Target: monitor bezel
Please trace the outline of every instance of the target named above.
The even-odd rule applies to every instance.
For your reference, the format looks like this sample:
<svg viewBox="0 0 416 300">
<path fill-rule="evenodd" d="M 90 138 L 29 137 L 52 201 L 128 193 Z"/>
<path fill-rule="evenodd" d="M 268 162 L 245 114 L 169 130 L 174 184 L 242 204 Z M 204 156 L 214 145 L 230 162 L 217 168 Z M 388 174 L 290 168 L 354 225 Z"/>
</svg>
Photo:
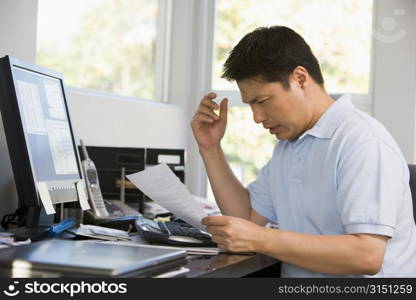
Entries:
<svg viewBox="0 0 416 300">
<path fill-rule="evenodd" d="M 4 100 L 0 99 L 0 109 L 2 112 L 3 123 L 6 137 L 17 191 L 19 200 L 19 207 L 41 206 L 34 169 L 30 155 L 24 130 L 16 92 L 14 67 L 36 73 L 59 80 L 62 89 L 67 118 L 72 139 L 72 144 L 76 158 L 76 162 L 78 171 L 78 177 L 73 179 L 57 180 L 53 182 L 76 182 L 82 180 L 82 174 L 79 155 L 72 126 L 68 105 L 63 75 L 59 72 L 24 61 L 11 56 L 6 56 L 0 59 L 0 72 L 5 75 L 0 81 L 2 88 Z M 16 100 L 9 101 L 8 98 Z"/>
</svg>

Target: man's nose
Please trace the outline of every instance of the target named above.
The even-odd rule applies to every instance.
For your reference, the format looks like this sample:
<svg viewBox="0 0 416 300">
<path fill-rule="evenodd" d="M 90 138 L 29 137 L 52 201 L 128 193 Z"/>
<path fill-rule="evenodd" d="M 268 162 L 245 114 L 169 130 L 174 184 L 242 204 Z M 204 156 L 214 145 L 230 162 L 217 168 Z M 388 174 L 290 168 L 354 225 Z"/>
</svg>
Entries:
<svg viewBox="0 0 416 300">
<path fill-rule="evenodd" d="M 265 113 L 260 109 L 258 108 L 252 107 L 253 116 L 254 122 L 258 124 L 261 123 L 267 119 L 267 117 Z"/>
</svg>

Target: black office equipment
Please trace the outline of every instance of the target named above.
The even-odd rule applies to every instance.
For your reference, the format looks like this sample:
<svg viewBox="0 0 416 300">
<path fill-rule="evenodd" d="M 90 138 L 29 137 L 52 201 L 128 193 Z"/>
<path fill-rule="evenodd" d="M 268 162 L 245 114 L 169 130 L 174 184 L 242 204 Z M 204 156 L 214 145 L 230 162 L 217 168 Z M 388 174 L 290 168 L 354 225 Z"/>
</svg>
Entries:
<svg viewBox="0 0 416 300">
<path fill-rule="evenodd" d="M 215 247 L 218 245 L 212 241 L 209 234 L 199 229 L 189 225 L 177 222 L 157 222 L 142 217 L 138 217 L 135 222 L 136 229 L 140 232 L 147 241 L 151 243 L 155 243 L 168 244 L 178 246 L 187 246 L 191 247 L 195 246 L 204 247 Z"/>
<path fill-rule="evenodd" d="M 99 224 L 99 226 L 115 229 L 132 232 L 137 231 L 136 227 L 135 226 L 135 222 L 139 216 L 125 216 L 123 217 L 115 218 L 113 219 L 104 221 Z"/>
<path fill-rule="evenodd" d="M 146 166 L 156 165 L 160 163 L 166 163 L 180 180 L 183 183 L 185 183 L 185 160 L 184 162 L 185 151 L 182 149 L 170 149 L 150 148 L 146 148 Z"/>
<path fill-rule="evenodd" d="M 86 144 L 86 149 L 90 158 L 94 161 L 97 171 L 103 198 L 113 200 L 120 198 L 120 192 L 122 181 L 121 176 L 123 167 L 126 174 L 132 174 L 144 170 L 146 166 L 152 166 L 161 163 L 166 163 L 181 181 L 185 184 L 185 151 L 181 149 L 138 148 L 128 147 L 117 147 L 95 146 L 90 146 Z M 143 214 L 143 205 L 144 201 L 150 201 L 136 186 L 126 179 L 124 183 L 125 185 L 125 203 L 136 209 Z M 80 145 L 79 150 L 81 158 L 84 160 Z"/>
<path fill-rule="evenodd" d="M 146 148 L 146 167 L 157 165 L 161 163 L 166 163 L 173 172 L 180 180 L 183 183 L 185 183 L 185 151 L 182 149 L 172 149 L 150 148 Z M 144 201 L 153 201 L 144 194 Z"/>
<path fill-rule="evenodd" d="M 90 146 L 86 145 L 86 149 L 90 157 L 94 162 L 97 170 L 102 192 L 104 199 L 119 199 L 122 180 L 121 179 L 121 170 L 123 166 L 127 174 L 138 172 L 144 170 L 145 166 L 145 148 L 114 147 Z M 127 181 L 125 183 L 125 201 L 142 212 L 143 206 L 143 193 L 132 184 Z M 81 157 L 83 156 L 80 150 Z"/>
<path fill-rule="evenodd" d="M 19 224 L 24 224 L 28 227 L 36 227 L 40 225 L 51 225 L 53 221 L 53 215 L 47 215 L 42 208 L 39 193 L 39 184 L 44 185 L 53 205 L 55 204 L 78 201 L 76 183 L 82 179 L 78 156 L 67 105 L 63 79 L 61 74 L 51 70 L 7 56 L 0 59 L 0 107 L 19 201 Z"/>
<path fill-rule="evenodd" d="M 32 272 L 37 272 L 42 271 L 52 273 L 56 273 L 62 276 L 92 276 L 96 277 L 151 276 L 172 268 L 186 264 L 186 254 L 185 250 L 171 249 L 149 248 L 114 244 L 78 241 L 71 241 L 56 239 L 52 239 L 24 246 L 14 247 L 1 250 L 0 261 L 0 268 L 12 269 L 13 273 L 19 277 L 29 277 Z"/>
<path fill-rule="evenodd" d="M 136 216 L 140 214 L 137 209 L 135 210 L 125 203 L 125 167 L 122 165 L 118 181 L 121 181 L 120 192 L 120 198 L 118 201 L 114 199 L 112 200 L 104 200 L 101 190 L 99 176 L 94 162 L 90 157 L 87 149 L 82 140 L 81 141 L 81 152 L 83 158 L 81 164 L 85 180 L 88 193 L 88 199 L 92 209 L 87 211 L 84 215 L 84 220 L 86 223 L 99 224 L 115 218 L 127 216 Z M 138 199 L 136 199 L 136 205 Z"/>
<path fill-rule="evenodd" d="M 412 197 L 413 205 L 413 211 L 415 221 L 416 219 L 416 165 L 410 164 L 409 165 L 408 164 L 410 176 L 409 181 Z"/>
</svg>

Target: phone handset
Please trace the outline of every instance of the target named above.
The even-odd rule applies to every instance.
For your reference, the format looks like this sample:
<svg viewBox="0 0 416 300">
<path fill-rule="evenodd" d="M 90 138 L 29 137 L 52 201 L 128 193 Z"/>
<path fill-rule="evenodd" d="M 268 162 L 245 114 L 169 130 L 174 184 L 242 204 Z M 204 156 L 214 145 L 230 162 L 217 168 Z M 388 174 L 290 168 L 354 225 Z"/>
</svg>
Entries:
<svg viewBox="0 0 416 300">
<path fill-rule="evenodd" d="M 97 217 L 105 217 L 110 216 L 105 205 L 103 197 L 100 188 L 98 176 L 94 162 L 90 159 L 88 153 L 84 144 L 81 139 L 80 142 L 84 158 L 81 163 L 88 193 L 88 197 L 92 206 L 94 213 Z"/>
</svg>

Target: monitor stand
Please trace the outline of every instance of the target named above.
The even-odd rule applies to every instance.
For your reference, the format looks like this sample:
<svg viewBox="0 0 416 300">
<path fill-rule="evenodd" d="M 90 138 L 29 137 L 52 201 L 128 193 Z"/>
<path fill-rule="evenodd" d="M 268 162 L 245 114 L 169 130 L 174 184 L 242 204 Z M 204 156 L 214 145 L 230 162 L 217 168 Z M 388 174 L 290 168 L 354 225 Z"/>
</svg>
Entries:
<svg viewBox="0 0 416 300">
<path fill-rule="evenodd" d="M 30 206 L 27 210 L 23 210 L 19 218 L 26 219 L 26 227 L 10 227 L 7 231 L 14 234 L 17 240 L 26 240 L 29 238 L 33 241 L 37 241 L 45 238 L 45 230 L 54 224 L 54 215 L 47 215 L 45 211 L 42 207 L 38 206 Z"/>
<path fill-rule="evenodd" d="M 11 228 L 7 231 L 13 233 L 15 236 L 16 241 L 23 241 L 29 239 L 32 241 L 37 241 L 41 240 L 45 238 L 44 234 L 48 227 L 36 227 L 30 228 L 22 227 L 19 227 L 15 228 Z"/>
</svg>

